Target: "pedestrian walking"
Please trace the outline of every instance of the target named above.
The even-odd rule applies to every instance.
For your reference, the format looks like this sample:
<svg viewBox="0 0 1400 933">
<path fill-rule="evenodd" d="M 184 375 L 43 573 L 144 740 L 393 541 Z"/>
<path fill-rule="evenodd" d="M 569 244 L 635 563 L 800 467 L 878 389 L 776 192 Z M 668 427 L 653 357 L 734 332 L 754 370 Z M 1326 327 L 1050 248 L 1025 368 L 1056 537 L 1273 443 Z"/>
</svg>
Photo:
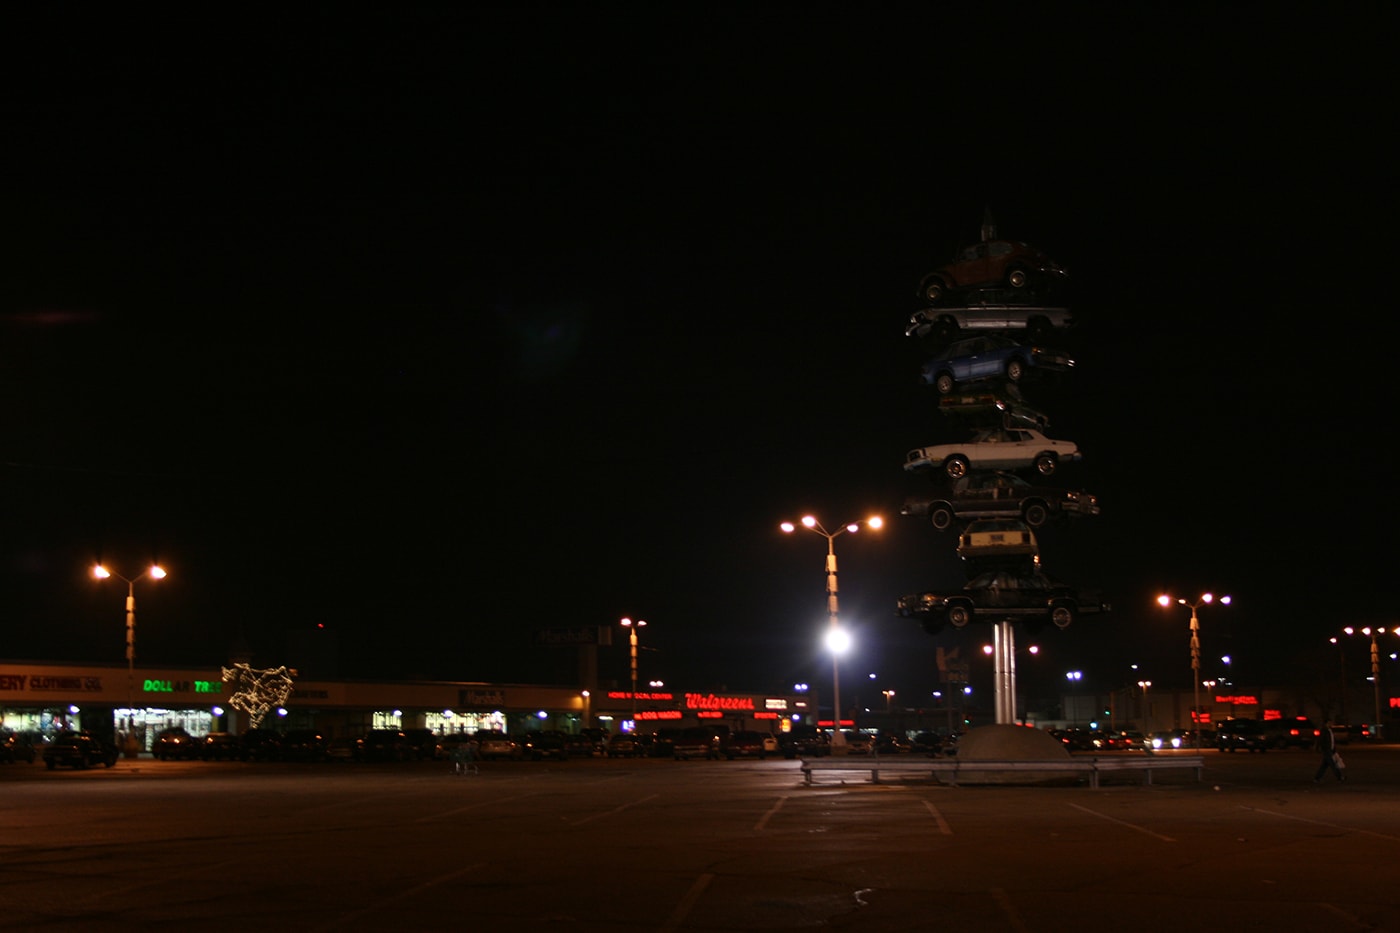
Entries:
<svg viewBox="0 0 1400 933">
<path fill-rule="evenodd" d="M 1314 783 L 1319 783 L 1330 768 L 1335 773 L 1338 781 L 1346 781 L 1344 772 L 1345 764 L 1336 747 L 1335 735 L 1332 728 L 1333 722 L 1328 718 L 1324 724 L 1318 735 L 1317 742 L 1321 755 L 1321 760 L 1314 778 Z"/>
</svg>

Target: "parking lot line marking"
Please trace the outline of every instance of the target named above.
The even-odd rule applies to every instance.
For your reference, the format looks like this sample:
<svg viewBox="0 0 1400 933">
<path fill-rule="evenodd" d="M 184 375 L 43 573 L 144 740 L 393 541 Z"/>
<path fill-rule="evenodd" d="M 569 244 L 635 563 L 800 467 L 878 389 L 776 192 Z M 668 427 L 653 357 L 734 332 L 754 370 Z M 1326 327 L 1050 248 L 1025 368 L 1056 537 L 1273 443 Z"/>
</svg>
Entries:
<svg viewBox="0 0 1400 933">
<path fill-rule="evenodd" d="M 1112 822 L 1148 835 L 1166 842 L 1176 842 L 1174 838 L 1160 834 L 1145 828 L 1092 810 L 1077 804 L 1069 804 L 1074 808 L 1107 821 Z"/>
<path fill-rule="evenodd" d="M 617 814 L 629 808 L 660 796 L 659 794 L 652 794 L 633 802 L 621 805 L 611 810 L 595 814 L 572 822 L 571 825 L 577 826 L 585 824 L 594 820 Z"/>
<path fill-rule="evenodd" d="M 942 835 L 952 835 L 953 833 L 951 829 L 935 806 L 931 802 L 924 800 L 923 802 L 925 806 L 933 816 L 936 821 Z"/>
<path fill-rule="evenodd" d="M 348 913 L 314 929 L 318 931 L 335 929 L 360 919 L 366 915 L 392 905 L 414 897 L 432 888 L 484 867 L 487 863 L 477 862 L 437 877 L 364 908 Z"/>
<path fill-rule="evenodd" d="M 700 875 L 682 898 L 676 908 L 659 929 L 657 933 L 669 933 L 677 928 L 685 920 L 695 903 L 714 877 L 713 873 L 706 873 Z"/>
<path fill-rule="evenodd" d="M 536 793 L 515 795 L 504 797 L 495 797 L 472 804 L 429 816 L 421 817 L 413 822 L 417 823 L 434 822 L 441 819 L 487 806 L 493 806 L 504 802 L 536 796 Z"/>
<path fill-rule="evenodd" d="M 1364 829 L 1354 828 L 1279 812 L 1250 807 L 1241 805 L 1240 809 L 1248 811 L 1335 829 L 1346 832 L 1353 832 L 1393 841 L 1400 841 L 1400 837 Z"/>
<path fill-rule="evenodd" d="M 1015 908 L 1007 892 L 1001 888 L 992 888 L 990 892 L 1003 911 L 1014 930 L 1023 933 L 1028 930 L 1020 914 Z"/>
<path fill-rule="evenodd" d="M 779 797 L 777 801 L 762 817 L 755 826 L 753 830 L 758 831 L 764 829 L 770 818 L 776 814 L 779 809 L 781 809 L 785 802 L 789 798 L 785 795 Z"/>
</svg>

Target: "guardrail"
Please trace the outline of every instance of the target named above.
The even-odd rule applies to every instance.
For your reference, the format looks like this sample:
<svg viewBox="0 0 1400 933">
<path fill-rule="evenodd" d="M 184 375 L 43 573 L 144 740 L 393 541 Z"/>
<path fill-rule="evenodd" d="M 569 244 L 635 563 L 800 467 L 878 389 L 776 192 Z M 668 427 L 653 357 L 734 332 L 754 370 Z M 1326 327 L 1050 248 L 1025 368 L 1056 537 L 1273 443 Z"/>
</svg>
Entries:
<svg viewBox="0 0 1400 933">
<path fill-rule="evenodd" d="M 1144 774 L 1144 783 L 1151 786 L 1153 771 L 1168 769 L 1193 769 L 1198 783 L 1202 778 L 1204 764 L 1202 756 L 1125 756 L 1112 757 L 1073 757 L 1066 759 L 1036 760 L 985 760 L 881 758 L 873 757 L 865 759 L 833 758 L 802 759 L 800 769 L 807 785 L 813 784 L 813 773 L 819 771 L 870 772 L 872 783 L 880 783 L 880 773 L 925 774 L 957 787 L 959 774 L 1050 775 L 1087 775 L 1091 789 L 1098 789 L 1100 774 L 1112 772 L 1139 771 Z"/>
</svg>

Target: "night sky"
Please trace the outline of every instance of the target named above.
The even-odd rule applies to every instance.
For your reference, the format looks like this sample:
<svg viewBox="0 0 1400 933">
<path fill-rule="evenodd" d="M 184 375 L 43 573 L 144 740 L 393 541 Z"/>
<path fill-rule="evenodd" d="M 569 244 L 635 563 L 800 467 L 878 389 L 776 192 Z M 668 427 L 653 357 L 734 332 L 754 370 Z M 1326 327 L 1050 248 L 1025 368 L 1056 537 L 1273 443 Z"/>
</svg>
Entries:
<svg viewBox="0 0 1400 933">
<path fill-rule="evenodd" d="M 345 13 L 333 7 L 222 20 L 207 12 L 13 19 L 4 106 L 8 182 L 0 256 L 0 564 L 5 660 L 122 661 L 123 587 L 87 576 L 95 557 L 130 577 L 158 557 L 171 577 L 137 583 L 139 663 L 221 665 L 241 646 L 262 664 L 302 663 L 308 674 L 572 683 L 573 652 L 533 645 L 536 631 L 644 618 L 642 674 L 678 687 L 761 691 L 828 682 L 822 538 L 777 529 L 811 511 L 830 527 L 879 512 L 887 528 L 837 539 L 843 619 L 856 633 L 848 690 L 917 699 L 935 688 L 934 647 L 980 647 L 986 626 L 932 638 L 893 613 L 901 594 L 962 585 L 952 540 L 897 509 L 928 482 L 901 469 L 907 448 L 957 439 L 917 374 L 930 346 L 903 334 L 921 276 L 976 239 L 986 210 L 1004 237 L 1038 245 L 1071 272 L 1065 299 L 1082 325 L 1056 339 L 1079 360 L 1074 374 L 1025 392 L 1086 455 L 1051 481 L 1098 494 L 1103 516 L 1044 530 L 1042 562 L 1059 579 L 1105 590 L 1116 611 L 1037 638 L 1044 650 L 1022 681 L 1054 689 L 1073 668 L 1100 689 L 1142 674 L 1163 685 L 1189 685 L 1188 612 L 1157 608 L 1156 594 L 1232 593 L 1234 605 L 1201 612 L 1205 665 L 1230 652 L 1237 682 L 1274 683 L 1318 655 L 1342 624 L 1396 624 L 1390 303 L 1394 156 L 1388 6 L 1351 5 L 1316 23 L 1277 7 L 1097 7 L 980 19 L 932 5 L 849 6 L 473 4 Z M 604 677 L 626 677 L 625 638 L 601 658 Z"/>
</svg>

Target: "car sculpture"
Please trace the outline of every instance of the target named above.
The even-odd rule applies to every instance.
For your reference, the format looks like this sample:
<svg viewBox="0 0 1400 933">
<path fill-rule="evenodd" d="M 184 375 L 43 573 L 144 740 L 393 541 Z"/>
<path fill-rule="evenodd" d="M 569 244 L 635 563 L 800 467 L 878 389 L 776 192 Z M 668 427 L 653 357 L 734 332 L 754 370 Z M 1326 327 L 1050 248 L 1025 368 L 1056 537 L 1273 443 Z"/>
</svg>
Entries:
<svg viewBox="0 0 1400 933">
<path fill-rule="evenodd" d="M 1000 471 L 974 473 L 960 478 L 945 486 L 938 486 L 930 493 L 908 497 L 900 511 L 903 515 L 927 516 L 936 530 L 947 530 L 957 521 L 981 518 L 1018 518 L 1032 529 L 1040 528 L 1053 517 L 1064 516 L 1099 515 L 1100 509 L 1096 496 L 1087 492 L 1032 485 L 1020 476 Z"/>
<path fill-rule="evenodd" d="M 1020 572 L 993 570 L 974 576 L 963 589 L 945 592 L 929 592 L 907 595 L 898 600 L 897 611 L 901 617 L 920 619 L 926 631 L 936 634 L 946 623 L 960 629 L 975 619 L 997 622 L 1007 620 L 1034 623 L 1052 622 L 1060 629 L 1068 627 L 1078 616 L 1109 611 L 1109 606 L 1096 591 L 1080 591 L 1049 576 L 1042 571 Z"/>
<path fill-rule="evenodd" d="M 1025 332 L 1031 341 L 1044 341 L 1055 331 L 1071 328 L 1075 319 L 1065 307 L 968 302 L 965 306 L 921 309 L 912 315 L 905 329 L 906 336 L 922 338 L 929 337 L 938 342 L 956 339 L 963 331 L 975 331 Z"/>
<path fill-rule="evenodd" d="M 977 566 L 989 568 L 996 564 L 1023 565 L 1036 565 L 1039 561 L 1039 548 L 1035 533 L 1024 523 L 1015 519 L 982 519 L 971 522 L 960 536 L 957 551 L 960 558 Z"/>
<path fill-rule="evenodd" d="M 1053 475 L 1060 461 L 1078 461 L 1083 456 L 1074 442 L 1048 438 L 1039 431 L 1028 428 L 985 428 L 975 432 L 966 442 L 917 448 L 908 452 L 904 466 L 907 471 L 939 469 L 952 479 L 960 479 L 973 470 L 1012 470 L 1033 468 L 1041 475 Z"/>
<path fill-rule="evenodd" d="M 919 285 L 919 296 L 930 304 L 938 304 L 959 293 L 974 289 L 1001 289 L 1016 295 L 1033 295 L 1042 293 L 1068 276 L 1066 271 L 1042 251 L 1023 242 L 999 239 L 986 239 L 959 251 L 952 261 L 924 276 Z"/>
<path fill-rule="evenodd" d="M 966 338 L 952 342 L 924 364 L 921 374 L 922 381 L 935 387 L 941 396 L 951 395 L 956 388 L 967 383 L 991 379 L 1003 379 L 1011 383 L 1019 383 L 1030 370 L 1065 371 L 1074 366 L 1074 360 L 1063 352 L 1031 344 L 1023 344 L 1003 335 L 992 334 Z"/>
</svg>

